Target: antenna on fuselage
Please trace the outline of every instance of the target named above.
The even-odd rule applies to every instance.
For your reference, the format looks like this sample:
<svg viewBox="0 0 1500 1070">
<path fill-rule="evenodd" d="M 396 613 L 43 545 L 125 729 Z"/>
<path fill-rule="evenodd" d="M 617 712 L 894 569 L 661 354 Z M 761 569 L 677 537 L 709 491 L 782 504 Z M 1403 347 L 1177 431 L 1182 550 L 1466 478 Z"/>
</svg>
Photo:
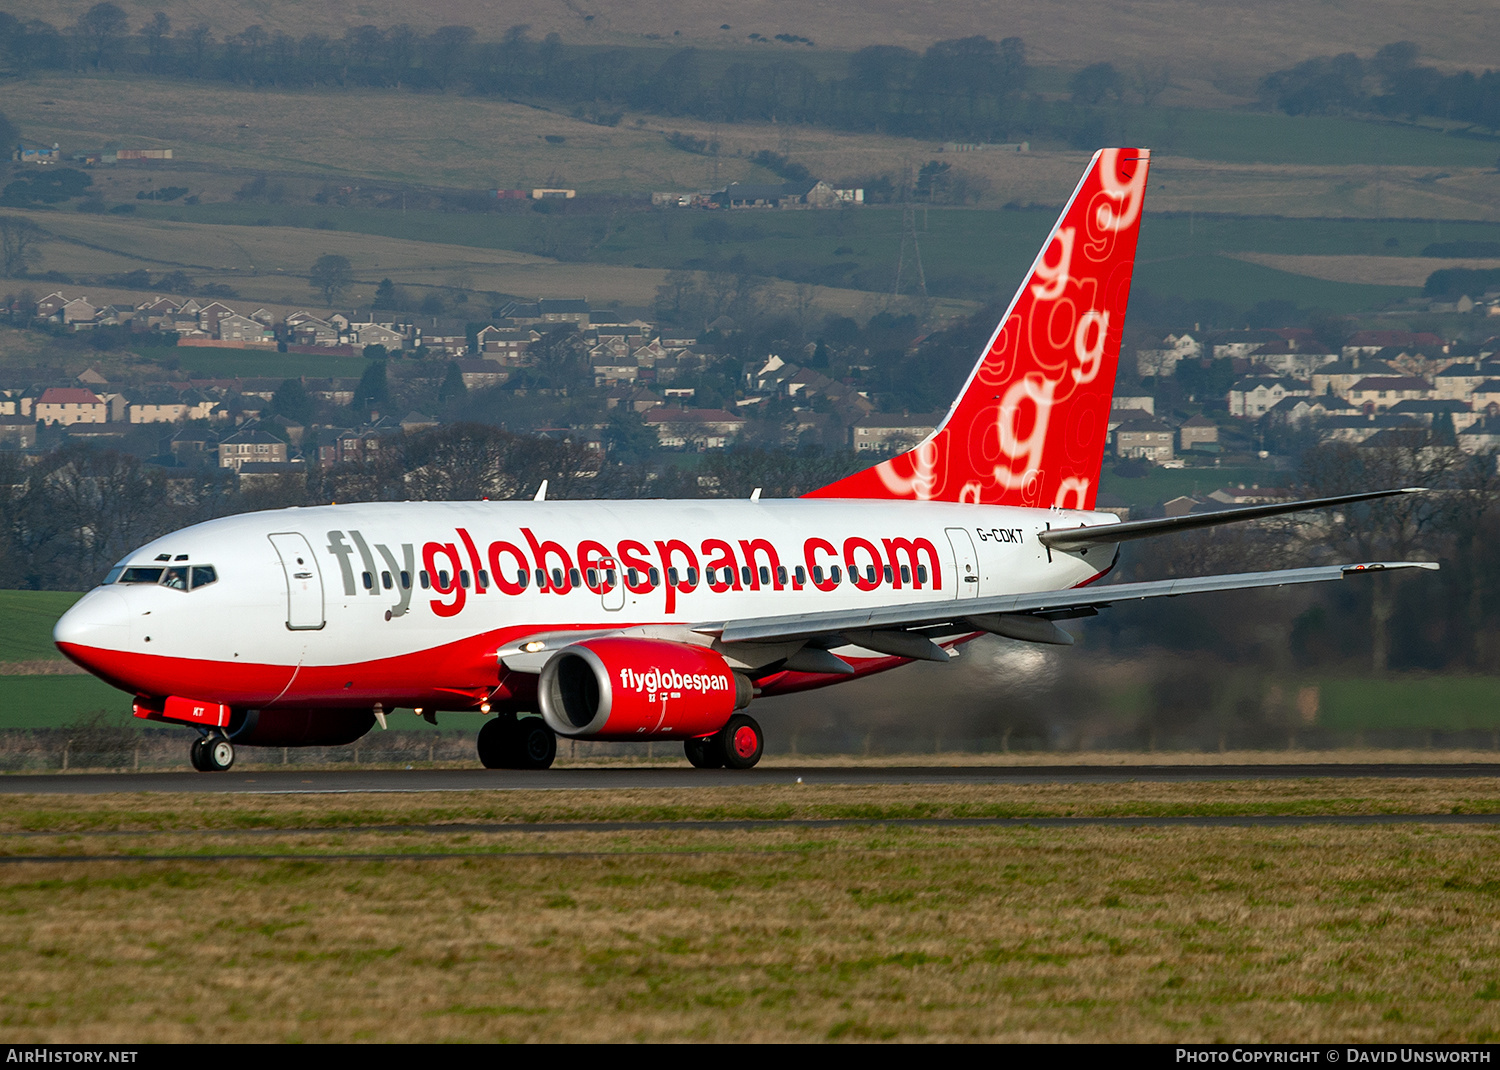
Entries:
<svg viewBox="0 0 1500 1070">
<path fill-rule="evenodd" d="M 533 500 L 538 502 L 545 501 L 548 487 L 548 480 L 543 479 L 535 495 Z"/>
<path fill-rule="evenodd" d="M 758 487 L 753 490 L 749 500 L 757 503 L 760 499 L 762 488 Z"/>
</svg>

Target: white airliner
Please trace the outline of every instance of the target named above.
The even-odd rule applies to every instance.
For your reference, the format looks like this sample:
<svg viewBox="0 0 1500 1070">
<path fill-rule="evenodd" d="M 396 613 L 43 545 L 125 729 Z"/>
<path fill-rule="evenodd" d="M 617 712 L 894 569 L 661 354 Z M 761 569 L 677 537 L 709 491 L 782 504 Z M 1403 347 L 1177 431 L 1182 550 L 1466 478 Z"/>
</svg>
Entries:
<svg viewBox="0 0 1500 1070">
<path fill-rule="evenodd" d="M 196 729 L 191 758 L 200 771 L 228 769 L 237 747 L 352 743 L 394 710 L 484 712 L 477 754 L 486 767 L 546 768 L 554 758 L 557 736 L 596 740 L 681 740 L 694 766 L 749 768 L 763 752 L 762 729 L 742 710 L 755 699 L 832 684 L 920 659 L 946 663 L 959 645 L 985 632 L 1039 644 L 1073 642 L 1056 623 L 1126 600 L 1330 580 L 1373 569 L 1436 566 L 1398 561 L 1098 586 L 1126 540 L 1401 493 L 1396 490 L 1166 519 L 1123 522 L 1094 508 L 1149 163 L 1149 151 L 1117 147 L 1096 153 L 940 428 L 916 448 L 795 501 L 545 501 L 544 489 L 532 501 L 371 503 L 262 512 L 209 521 L 162 537 L 131 553 L 57 622 L 53 638 L 67 657 L 134 697 L 135 715 Z"/>
</svg>

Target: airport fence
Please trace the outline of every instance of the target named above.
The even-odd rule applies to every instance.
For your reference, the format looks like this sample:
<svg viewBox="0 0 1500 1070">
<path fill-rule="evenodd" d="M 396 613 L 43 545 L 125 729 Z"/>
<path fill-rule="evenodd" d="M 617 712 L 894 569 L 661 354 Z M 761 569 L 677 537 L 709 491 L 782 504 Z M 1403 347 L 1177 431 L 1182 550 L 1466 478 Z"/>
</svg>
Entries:
<svg viewBox="0 0 1500 1070">
<path fill-rule="evenodd" d="M 774 759 L 891 758 L 941 755 L 960 762 L 964 756 L 1051 755 L 1060 763 L 1090 752 L 1131 753 L 1148 761 L 1151 754 L 1215 753 L 1223 750 L 1244 751 L 1434 750 L 1500 754 L 1493 731 L 1390 730 L 1351 732 L 1311 729 L 1272 738 L 1260 733 L 1251 738 L 1162 737 L 1154 743 L 1138 734 L 1061 738 L 1000 733 L 983 736 L 909 732 L 897 734 L 848 729 L 768 733 L 766 756 Z M 0 774 L 94 771 L 147 772 L 189 769 L 190 734 L 177 729 L 96 726 L 0 731 Z M 336 747 L 238 747 L 237 767 L 365 768 L 477 766 L 473 731 L 404 731 L 373 732 L 355 743 Z M 613 743 L 559 740 L 558 763 L 685 761 L 681 742 Z"/>
</svg>

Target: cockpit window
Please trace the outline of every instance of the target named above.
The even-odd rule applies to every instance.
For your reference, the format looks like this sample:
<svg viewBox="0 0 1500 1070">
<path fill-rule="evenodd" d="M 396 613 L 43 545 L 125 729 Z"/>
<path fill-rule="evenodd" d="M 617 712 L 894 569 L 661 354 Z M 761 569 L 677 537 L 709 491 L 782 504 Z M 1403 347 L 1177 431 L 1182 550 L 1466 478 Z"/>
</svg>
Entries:
<svg viewBox="0 0 1500 1070">
<path fill-rule="evenodd" d="M 117 583 L 128 584 L 156 584 L 182 591 L 195 590 L 218 581 L 216 570 L 212 565 L 173 565 L 169 566 L 115 566 L 104 579 L 105 584 Z"/>
<path fill-rule="evenodd" d="M 161 567 L 126 567 L 119 578 L 119 582 L 129 584 L 156 584 L 160 581 L 165 570 Z"/>
</svg>

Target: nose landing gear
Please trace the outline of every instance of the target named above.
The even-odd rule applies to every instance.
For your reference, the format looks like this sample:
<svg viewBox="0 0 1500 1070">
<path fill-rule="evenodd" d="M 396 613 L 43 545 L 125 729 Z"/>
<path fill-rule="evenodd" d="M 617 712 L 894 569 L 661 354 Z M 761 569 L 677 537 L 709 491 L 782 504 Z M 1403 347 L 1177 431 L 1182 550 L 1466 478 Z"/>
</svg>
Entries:
<svg viewBox="0 0 1500 1070">
<path fill-rule="evenodd" d="M 212 772 L 227 771 L 233 764 L 235 757 L 234 747 L 228 738 L 220 735 L 205 735 L 194 741 L 190 749 L 190 762 L 197 771 Z"/>
</svg>

